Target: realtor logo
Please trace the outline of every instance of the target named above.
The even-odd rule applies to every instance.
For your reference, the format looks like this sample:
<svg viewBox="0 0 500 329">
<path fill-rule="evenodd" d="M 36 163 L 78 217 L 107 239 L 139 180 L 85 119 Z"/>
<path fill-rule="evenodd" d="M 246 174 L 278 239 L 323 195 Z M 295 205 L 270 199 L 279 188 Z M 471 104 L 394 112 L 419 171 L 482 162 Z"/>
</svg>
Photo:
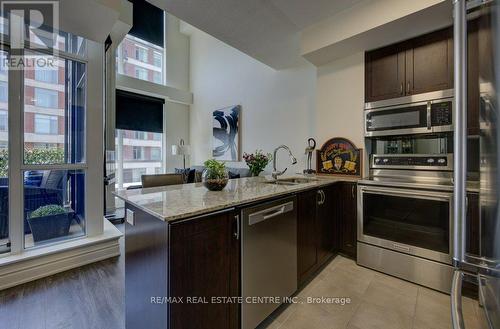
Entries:
<svg viewBox="0 0 500 329">
<path fill-rule="evenodd" d="M 0 8 L 3 19 L 8 21 L 8 29 L 4 28 L 0 42 L 10 44 L 10 55 L 1 65 L 10 69 L 18 70 L 51 69 L 57 69 L 56 58 L 58 47 L 59 17 L 59 1 L 30 1 L 0 0 L 1 5 Z"/>
</svg>

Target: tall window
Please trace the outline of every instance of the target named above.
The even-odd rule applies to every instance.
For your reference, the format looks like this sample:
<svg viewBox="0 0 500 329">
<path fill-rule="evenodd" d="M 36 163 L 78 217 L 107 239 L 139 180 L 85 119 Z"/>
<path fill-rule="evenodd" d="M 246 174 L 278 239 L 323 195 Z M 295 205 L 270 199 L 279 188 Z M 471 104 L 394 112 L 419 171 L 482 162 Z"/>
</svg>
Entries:
<svg viewBox="0 0 500 329">
<path fill-rule="evenodd" d="M 38 88 L 34 88 L 35 94 L 35 105 L 37 106 L 49 108 L 58 108 L 58 92 L 57 90 L 53 90 Z"/>
<path fill-rule="evenodd" d="M 34 74 L 26 70 L 24 77 L 24 154 L 23 158 L 24 196 L 24 218 L 25 248 L 62 241 L 85 234 L 85 200 L 84 196 L 85 186 L 85 126 L 86 64 L 70 59 L 58 58 L 57 69 L 50 71 L 35 68 Z M 39 80 L 53 83 L 50 89 L 34 87 Z M 59 83 L 55 77 L 60 74 L 65 77 Z M 59 105 L 59 98 L 65 103 Z M 30 52 L 30 56 L 40 56 Z M 32 102 L 32 94 L 36 100 Z M 58 165 L 57 169 L 52 167 Z"/>
<path fill-rule="evenodd" d="M 130 34 L 124 38 L 116 51 L 116 63 L 117 73 L 120 74 L 163 85 L 165 73 L 164 64 L 165 51 L 164 44 L 155 43 Z M 163 17 L 162 19 L 162 25 L 157 28 L 162 29 L 161 34 L 163 37 L 164 28 Z"/>
<path fill-rule="evenodd" d="M 60 32 L 55 46 L 59 51 L 56 56 L 49 58 L 54 67 L 38 67 L 31 65 L 10 71 L 5 67 L 0 68 L 0 253 L 11 251 L 20 252 L 25 249 L 57 243 L 85 235 L 87 226 L 97 227 L 94 220 L 88 226 L 86 219 L 86 200 L 85 196 L 87 168 L 86 157 L 86 142 L 87 66 L 91 63 L 101 67 L 101 57 L 89 58 L 86 53 L 87 41 L 79 37 Z M 23 56 L 23 63 L 47 63 L 48 54 L 26 49 L 17 51 L 16 55 Z M 20 88 L 9 88 L 9 75 L 24 85 Z M 8 50 L 0 50 L 0 67 L 8 55 Z M 23 144 L 9 147 L 9 138 L 20 140 Z M 95 208 L 88 210 L 89 216 L 98 221 Z M 90 41 L 90 46 L 98 53 L 103 48 Z M 10 49 L 7 44 L 1 49 Z M 96 174 L 90 177 L 94 182 Z M 17 123 L 23 124 L 20 129 Z M 103 210 L 97 210 L 101 215 Z M 8 125 L 16 123 L 14 127 Z M 0 42 L 9 42 L 5 39 Z M 90 103 L 96 102 L 94 98 Z M 92 113 L 90 119 L 96 114 Z"/>
</svg>

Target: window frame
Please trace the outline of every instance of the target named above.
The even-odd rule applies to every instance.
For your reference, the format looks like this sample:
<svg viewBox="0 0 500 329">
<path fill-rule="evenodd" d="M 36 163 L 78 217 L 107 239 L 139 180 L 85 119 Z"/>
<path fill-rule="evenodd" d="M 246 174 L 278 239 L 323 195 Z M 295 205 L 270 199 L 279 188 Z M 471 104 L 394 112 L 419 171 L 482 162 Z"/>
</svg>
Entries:
<svg viewBox="0 0 500 329">
<path fill-rule="evenodd" d="M 8 193 L 9 199 L 8 203 L 9 211 L 8 215 L 10 251 L 0 254 L 0 258 L 30 252 L 35 252 L 40 256 L 45 254 L 44 248 L 47 252 L 72 248 L 79 244 L 86 244 L 89 237 L 102 235 L 104 228 L 103 218 L 104 208 L 102 185 L 104 154 L 94 150 L 104 148 L 104 141 L 101 134 L 88 134 L 89 126 L 95 130 L 104 129 L 104 124 L 102 116 L 103 104 L 103 91 L 104 49 L 99 43 L 86 39 L 85 53 L 71 53 L 64 50 L 57 50 L 56 54 L 58 58 L 80 62 L 85 64 L 85 77 L 86 83 L 85 102 L 85 158 L 83 162 L 72 164 L 53 164 L 41 165 L 24 164 L 24 137 L 25 93 L 24 70 L 8 70 L 8 147 L 9 153 L 8 168 L 9 182 Z M 25 249 L 24 220 L 24 172 L 31 170 L 58 170 L 81 170 L 85 172 L 84 190 L 85 231 L 84 235 L 63 241 L 43 244 Z M 0 44 L 0 50 L 5 51 L 11 56 L 10 46 L 5 37 Z M 26 41 L 26 49 L 20 50 L 16 48 L 16 55 L 22 55 L 26 52 L 31 52 Z M 52 55 L 52 49 L 37 49 L 36 52 L 45 53 Z"/>
</svg>

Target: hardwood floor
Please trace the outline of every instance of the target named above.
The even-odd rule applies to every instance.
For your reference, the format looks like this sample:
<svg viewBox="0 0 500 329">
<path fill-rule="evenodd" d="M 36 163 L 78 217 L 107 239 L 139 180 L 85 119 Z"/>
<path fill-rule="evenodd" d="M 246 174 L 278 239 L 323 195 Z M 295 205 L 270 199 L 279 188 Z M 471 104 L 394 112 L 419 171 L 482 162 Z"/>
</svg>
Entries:
<svg viewBox="0 0 500 329">
<path fill-rule="evenodd" d="M 123 256 L 98 262 L 4 290 L 0 292 L 0 328 L 19 329 L 64 329 L 68 328 L 89 329 L 124 329 L 124 273 L 123 238 L 120 238 L 120 247 Z M 116 226 L 123 232 L 124 227 L 122 223 Z"/>
</svg>

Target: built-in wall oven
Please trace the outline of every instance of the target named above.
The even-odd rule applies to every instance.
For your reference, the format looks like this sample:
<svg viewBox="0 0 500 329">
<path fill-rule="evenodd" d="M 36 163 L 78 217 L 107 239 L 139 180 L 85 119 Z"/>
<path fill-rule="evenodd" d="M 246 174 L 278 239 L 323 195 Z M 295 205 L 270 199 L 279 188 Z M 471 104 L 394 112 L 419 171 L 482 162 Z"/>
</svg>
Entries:
<svg viewBox="0 0 500 329">
<path fill-rule="evenodd" d="M 453 231 L 452 227 L 453 199 L 453 191 L 442 191 L 420 190 L 409 188 L 401 188 L 373 185 L 359 185 L 358 190 L 358 240 L 373 245 L 443 263 L 451 264 L 453 243 L 452 238 Z"/>
<path fill-rule="evenodd" d="M 442 91 L 387 100 L 374 102 L 365 104 L 365 137 L 396 135 L 446 132 L 453 131 L 453 115 L 454 103 L 452 90 Z"/>
<path fill-rule="evenodd" d="M 441 91 L 404 97 L 365 104 L 365 148 L 368 154 L 368 167 L 365 172 L 365 179 L 358 182 L 358 229 L 357 260 L 358 264 L 438 290 L 449 293 L 453 270 L 452 257 L 454 249 L 453 232 L 453 178 L 454 158 L 453 151 L 454 103 L 452 90 Z"/>
</svg>

